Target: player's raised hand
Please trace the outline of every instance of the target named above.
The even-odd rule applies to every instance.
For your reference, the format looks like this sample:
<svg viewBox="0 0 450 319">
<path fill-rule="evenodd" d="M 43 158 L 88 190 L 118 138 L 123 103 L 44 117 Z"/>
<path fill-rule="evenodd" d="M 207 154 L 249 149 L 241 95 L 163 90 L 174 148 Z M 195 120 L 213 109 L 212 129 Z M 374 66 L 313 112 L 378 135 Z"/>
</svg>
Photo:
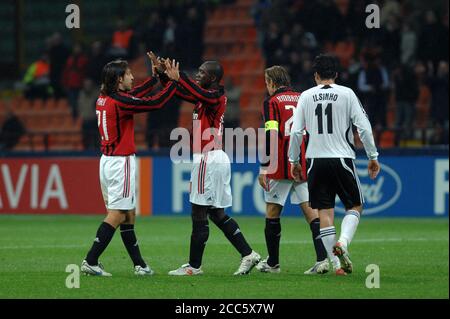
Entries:
<svg viewBox="0 0 450 319">
<path fill-rule="evenodd" d="M 375 179 L 379 173 L 381 168 L 379 162 L 376 160 L 369 160 L 368 167 L 368 172 L 371 179 Z"/>
<path fill-rule="evenodd" d="M 167 75 L 171 80 L 178 81 L 180 77 L 179 70 L 179 62 L 177 62 L 174 60 L 171 61 L 168 59 L 165 60 L 166 73 Z"/>
<path fill-rule="evenodd" d="M 157 73 L 164 73 L 165 69 L 165 66 L 161 59 L 155 55 L 153 51 L 149 51 L 151 52 L 147 52 L 147 56 L 148 56 L 152 64 L 152 72 L 154 76 Z"/>
</svg>

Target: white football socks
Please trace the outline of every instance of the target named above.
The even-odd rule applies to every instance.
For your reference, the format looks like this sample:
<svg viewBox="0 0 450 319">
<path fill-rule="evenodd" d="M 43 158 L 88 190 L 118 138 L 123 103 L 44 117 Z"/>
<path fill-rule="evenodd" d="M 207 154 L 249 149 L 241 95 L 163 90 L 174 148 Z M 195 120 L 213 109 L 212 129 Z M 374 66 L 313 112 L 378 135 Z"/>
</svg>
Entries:
<svg viewBox="0 0 450 319">
<path fill-rule="evenodd" d="M 341 228 L 341 232 L 339 240 L 345 247 L 349 246 L 353 238 L 360 220 L 360 214 L 358 211 L 354 210 L 351 210 L 347 211 L 345 216 L 342 221 Z"/>
<path fill-rule="evenodd" d="M 336 243 L 336 231 L 334 226 L 330 226 L 330 227 L 321 228 L 320 231 L 321 238 L 325 248 L 328 256 L 333 265 L 333 269 L 337 269 L 341 268 L 339 259 L 333 254 L 333 247 Z"/>
</svg>

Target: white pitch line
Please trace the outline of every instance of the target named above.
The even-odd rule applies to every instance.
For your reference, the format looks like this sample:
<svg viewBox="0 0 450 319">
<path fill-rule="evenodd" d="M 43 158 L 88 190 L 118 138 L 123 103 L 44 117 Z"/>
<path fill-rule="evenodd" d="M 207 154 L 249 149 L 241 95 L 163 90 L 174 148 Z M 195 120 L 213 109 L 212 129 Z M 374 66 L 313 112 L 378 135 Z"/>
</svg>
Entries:
<svg viewBox="0 0 450 319">
<path fill-rule="evenodd" d="M 375 238 L 373 239 L 356 239 L 353 243 L 367 243 L 390 242 L 408 242 L 441 241 L 448 242 L 450 238 L 391 238 L 379 239 Z M 76 248 L 89 248 L 89 243 L 84 244 L 74 245 L 24 245 L 6 246 L 0 247 L 0 250 L 19 249 L 37 249 Z M 310 244 L 312 240 L 301 240 L 297 241 L 289 240 L 281 240 L 281 244 Z M 228 241 L 224 241 L 218 242 L 212 241 L 209 243 L 214 245 L 221 244 L 229 244 Z M 259 241 L 253 241 L 252 244 L 265 244 L 265 242 Z M 145 241 L 140 243 L 144 245 L 150 245 L 154 242 L 147 242 Z"/>
</svg>

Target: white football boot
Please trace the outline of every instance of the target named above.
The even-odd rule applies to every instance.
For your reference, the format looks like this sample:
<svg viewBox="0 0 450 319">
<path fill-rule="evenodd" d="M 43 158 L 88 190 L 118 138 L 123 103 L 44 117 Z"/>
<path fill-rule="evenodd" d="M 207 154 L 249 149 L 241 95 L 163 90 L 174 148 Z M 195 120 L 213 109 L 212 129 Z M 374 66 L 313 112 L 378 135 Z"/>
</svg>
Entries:
<svg viewBox="0 0 450 319">
<path fill-rule="evenodd" d="M 154 272 L 148 265 L 144 268 L 139 265 L 135 266 L 135 275 L 140 276 L 150 276 L 154 274 Z"/>
<path fill-rule="evenodd" d="M 328 272 L 329 270 L 329 263 L 328 259 L 324 259 L 323 261 L 316 262 L 314 266 L 311 267 L 311 268 L 304 272 L 304 274 L 311 275 L 320 274 L 324 274 Z"/>
<path fill-rule="evenodd" d="M 241 259 L 241 263 L 238 269 L 234 274 L 235 275 L 245 275 L 249 274 L 252 269 L 260 262 L 261 258 L 259 254 L 254 251 L 252 251 L 252 253 L 246 256 Z"/>
<path fill-rule="evenodd" d="M 103 266 L 99 261 L 99 264 L 94 266 L 95 265 L 89 265 L 86 260 L 83 260 L 83 261 L 80 268 L 81 272 L 88 275 L 97 276 L 101 276 L 110 277 L 113 275 L 105 271 Z"/>
<path fill-rule="evenodd" d="M 274 266 L 273 267 L 268 264 L 268 256 L 266 259 L 262 260 L 255 266 L 257 270 L 261 271 L 259 272 L 270 273 L 280 273 L 281 269 L 280 270 L 280 265 L 278 264 Z"/>
<path fill-rule="evenodd" d="M 203 273 L 200 266 L 199 269 L 191 267 L 189 264 L 185 264 L 175 270 L 169 271 L 169 275 L 179 276 L 183 276 L 202 275 Z"/>
</svg>

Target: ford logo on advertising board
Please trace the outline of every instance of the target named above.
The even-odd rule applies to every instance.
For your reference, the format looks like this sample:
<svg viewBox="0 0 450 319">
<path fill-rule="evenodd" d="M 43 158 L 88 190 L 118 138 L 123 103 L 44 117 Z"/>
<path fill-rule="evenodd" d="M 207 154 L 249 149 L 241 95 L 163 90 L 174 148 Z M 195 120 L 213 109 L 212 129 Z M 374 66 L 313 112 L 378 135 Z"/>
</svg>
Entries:
<svg viewBox="0 0 450 319">
<path fill-rule="evenodd" d="M 384 210 L 396 203 L 400 196 L 402 191 L 402 183 L 398 174 L 390 167 L 381 163 L 381 172 L 375 180 L 370 179 L 367 168 L 368 162 L 367 160 L 356 160 L 355 163 L 356 168 L 360 181 L 361 187 L 365 200 L 363 214 L 366 215 L 375 214 Z M 346 212 L 338 197 L 336 197 L 336 211 L 342 213 Z"/>
</svg>

